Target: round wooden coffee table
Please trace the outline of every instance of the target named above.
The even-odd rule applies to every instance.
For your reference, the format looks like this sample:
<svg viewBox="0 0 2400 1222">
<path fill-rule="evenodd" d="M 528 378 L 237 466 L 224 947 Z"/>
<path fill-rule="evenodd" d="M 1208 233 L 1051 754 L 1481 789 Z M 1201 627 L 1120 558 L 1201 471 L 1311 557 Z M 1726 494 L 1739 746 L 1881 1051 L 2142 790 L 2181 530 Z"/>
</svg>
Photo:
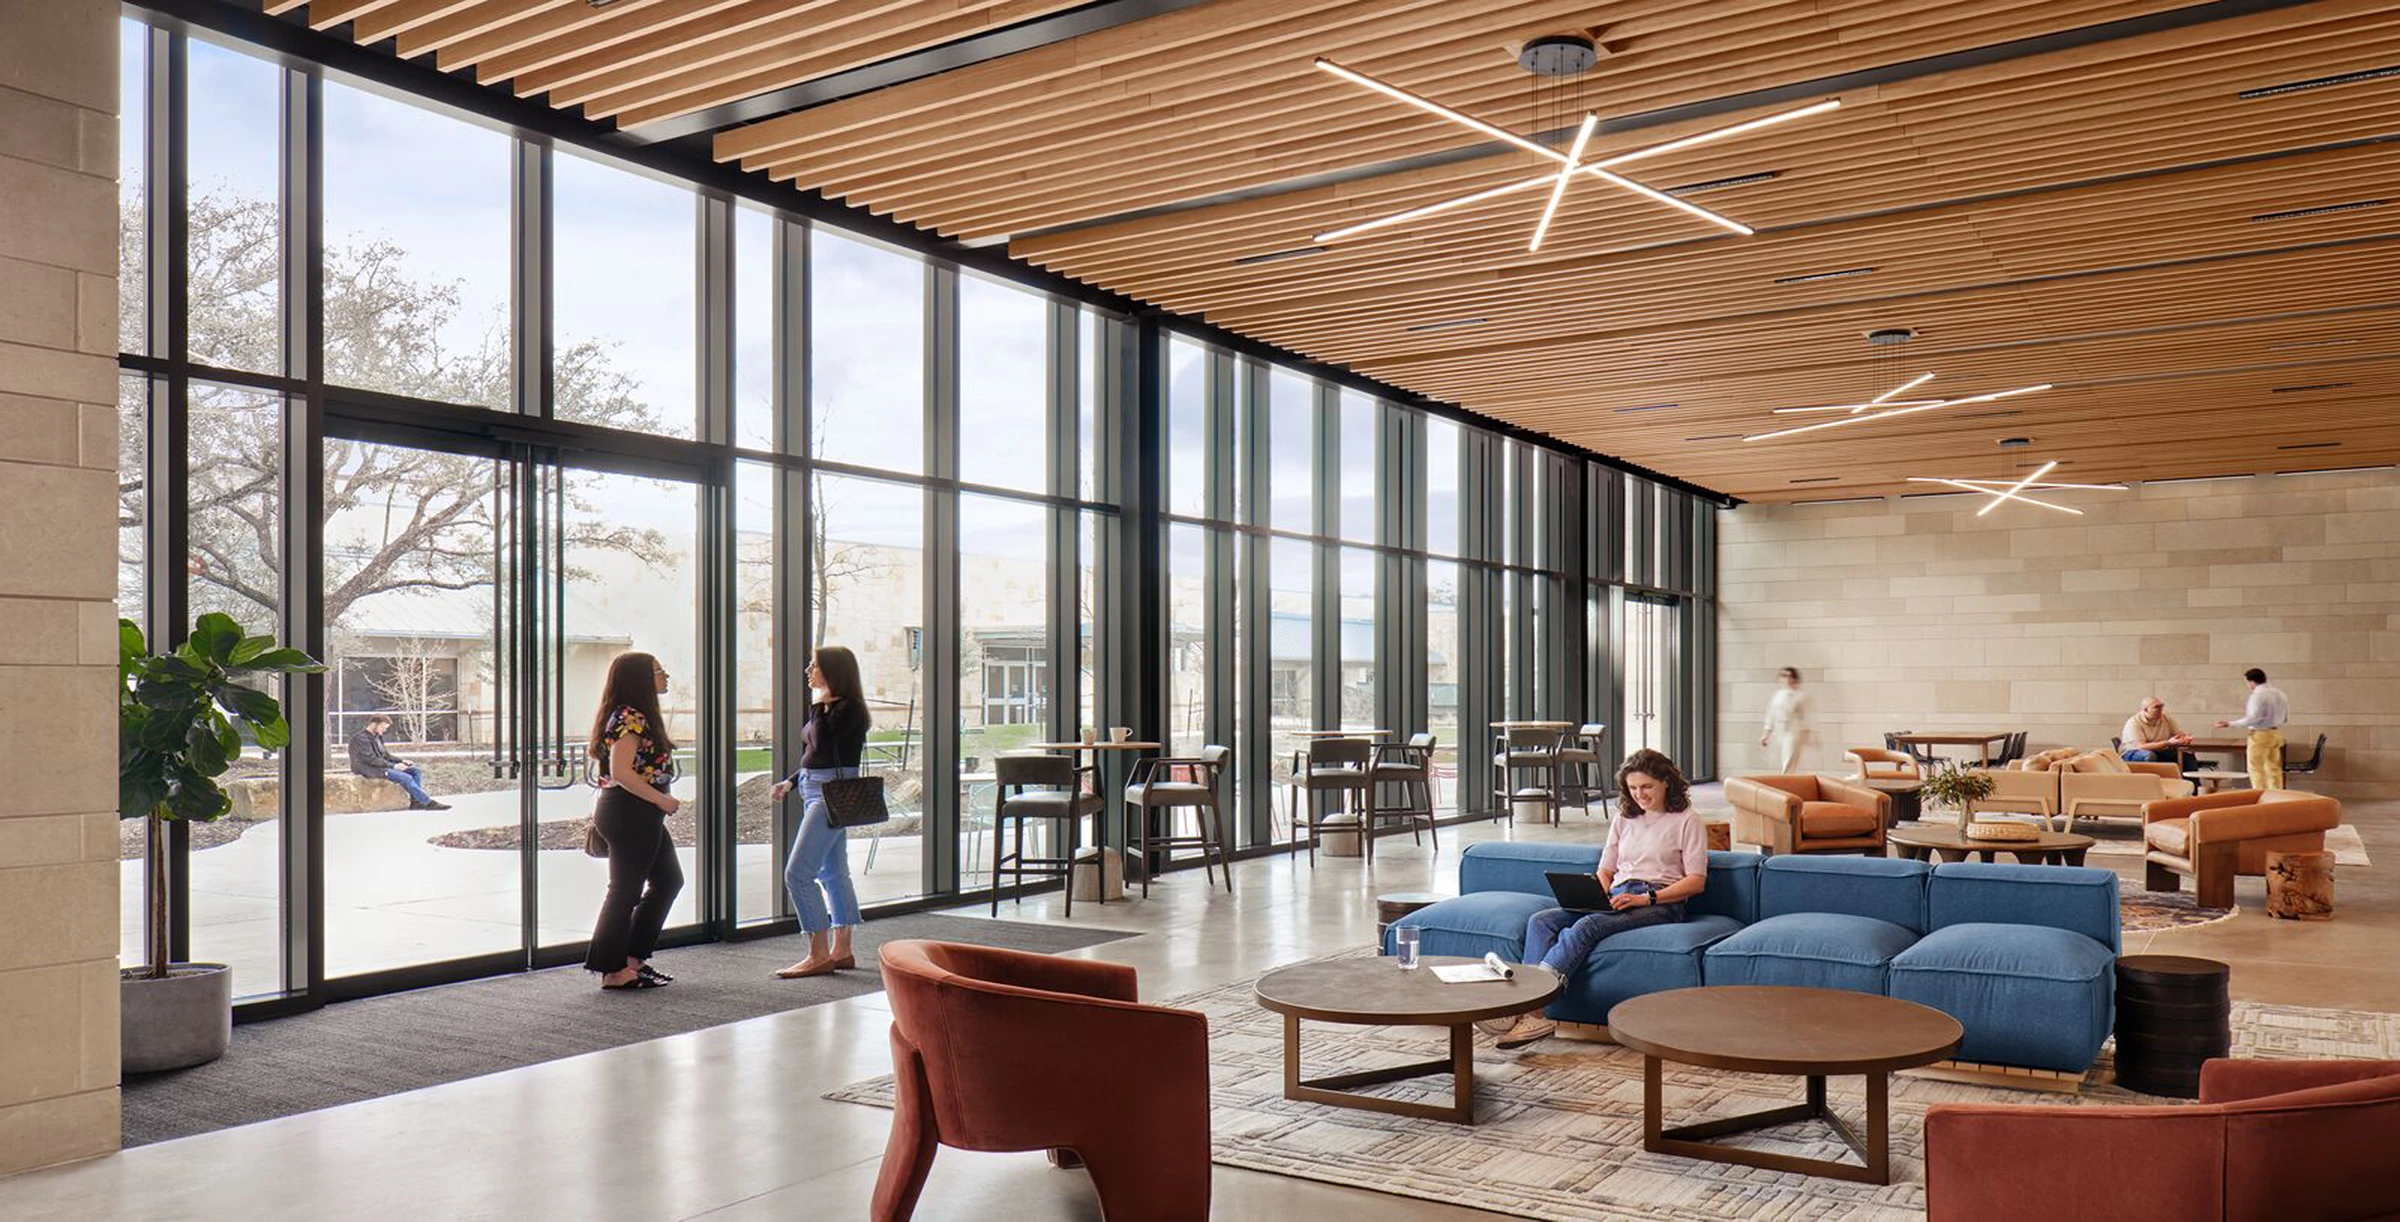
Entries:
<svg viewBox="0 0 2400 1222">
<path fill-rule="evenodd" d="M 1431 967 L 1480 962 L 1466 957 L 1428 955 L 1417 970 L 1403 970 L 1387 957 L 1339 959 L 1298 964 L 1265 973 L 1256 984 L 1256 996 L 1262 1007 L 1284 1015 L 1285 1098 L 1418 1117 L 1473 1124 L 1473 1023 L 1525 1013 L 1545 1006 L 1559 994 L 1564 983 L 1556 973 L 1537 965 L 1516 965 L 1513 981 L 1446 983 L 1434 976 Z M 1449 1058 L 1308 1079 L 1300 1075 L 1301 1020 L 1367 1026 L 1434 1026 L 1450 1030 Z M 1351 1093 L 1354 1088 L 1444 1073 L 1453 1075 L 1453 1102 L 1448 1107 Z"/>
<path fill-rule="evenodd" d="M 2036 839 L 2001 841 L 1969 838 L 1953 825 L 1917 824 L 1887 831 L 1887 843 L 1903 857 L 1919 860 L 1932 856 L 1943 862 L 1964 861 L 1974 856 L 1991 863 L 1999 853 L 2012 854 L 2019 863 L 2082 866 L 2094 840 L 2086 835 L 2039 830 Z"/>
<path fill-rule="evenodd" d="M 1935 1009 L 1895 998 L 1838 990 L 1775 986 L 1712 986 L 1652 993 L 1619 1003 L 1607 1015 L 1610 1037 L 1645 1056 L 1644 1149 L 1653 1152 L 1877 1184 L 1889 1184 L 1889 1073 L 1949 1059 L 1964 1036 L 1959 1022 Z M 1662 1061 L 1703 1067 L 1806 1077 L 1805 1103 L 1669 1129 L 1662 1124 Z M 1713 1144 L 1707 1139 L 1804 1120 L 1824 1120 L 1864 1165 Z M 1826 1107 L 1825 1077 L 1862 1074 L 1866 1080 L 1866 1123 L 1863 1137 Z"/>
</svg>

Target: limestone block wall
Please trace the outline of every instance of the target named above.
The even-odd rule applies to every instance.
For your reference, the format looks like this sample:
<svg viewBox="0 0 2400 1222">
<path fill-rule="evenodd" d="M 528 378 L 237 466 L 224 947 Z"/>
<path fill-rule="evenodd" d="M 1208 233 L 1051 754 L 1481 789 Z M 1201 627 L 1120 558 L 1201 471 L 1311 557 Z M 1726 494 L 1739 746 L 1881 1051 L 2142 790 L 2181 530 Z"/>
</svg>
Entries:
<svg viewBox="0 0 2400 1222">
<path fill-rule="evenodd" d="M 114 776 L 117 300 L 116 207 L 117 5 L 80 0 L 0 0 L 0 624 L 0 720 L 16 743 L 17 763 L 0 789 L 0 963 L 0 1174 L 111 1151 L 119 1147 L 117 970 L 118 876 Z"/>
<path fill-rule="evenodd" d="M 2157 694 L 2187 731 L 2208 735 L 2215 719 L 2239 715 L 2246 689 L 2240 672 L 2255 664 L 2293 698 L 2292 742 L 2330 735 L 2325 767 L 2308 787 L 2337 795 L 2388 796 L 2400 788 L 2400 472 L 2390 470 L 2142 484 L 2130 491 L 2057 493 L 2083 517 L 2012 504 L 1977 518 L 1985 498 L 1962 495 L 1786 506 L 1748 505 L 1721 515 L 1720 744 L 1728 776 L 1767 765 L 1756 738 L 1777 667 L 1799 666 L 1807 680 L 1819 735 L 1805 762 L 1813 770 L 1839 770 L 1845 745 L 1878 744 L 1886 730 L 2028 730 L 2032 746 L 2105 746 L 2145 695 Z"/>
</svg>

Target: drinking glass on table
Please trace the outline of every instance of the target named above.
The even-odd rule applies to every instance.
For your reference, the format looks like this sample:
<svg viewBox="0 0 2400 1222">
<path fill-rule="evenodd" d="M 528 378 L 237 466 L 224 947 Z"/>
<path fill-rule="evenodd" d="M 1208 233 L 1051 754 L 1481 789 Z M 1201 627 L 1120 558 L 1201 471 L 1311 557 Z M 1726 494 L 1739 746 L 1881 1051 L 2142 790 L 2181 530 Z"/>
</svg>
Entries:
<svg viewBox="0 0 2400 1222">
<path fill-rule="evenodd" d="M 1419 949 L 1420 929 L 1412 926 L 1403 926 L 1394 931 L 1397 963 L 1402 970 L 1416 970 L 1419 966 Z"/>
</svg>

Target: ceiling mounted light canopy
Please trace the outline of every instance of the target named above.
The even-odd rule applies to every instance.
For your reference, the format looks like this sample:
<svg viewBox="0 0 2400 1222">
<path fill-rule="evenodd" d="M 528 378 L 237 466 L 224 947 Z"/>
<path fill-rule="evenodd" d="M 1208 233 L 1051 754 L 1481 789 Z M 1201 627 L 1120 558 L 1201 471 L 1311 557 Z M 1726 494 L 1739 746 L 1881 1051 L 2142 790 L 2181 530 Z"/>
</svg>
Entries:
<svg viewBox="0 0 2400 1222">
<path fill-rule="evenodd" d="M 1408 90 L 1320 57 L 1313 62 L 1320 70 L 1556 163 L 1558 168 L 1534 176 L 1320 233 L 1311 240 L 1323 244 L 1540 187 L 1549 187 L 1549 196 L 1527 249 L 1538 250 L 1565 197 L 1567 186 L 1579 175 L 1586 175 L 1738 234 L 1753 234 L 1749 226 L 1614 172 L 1615 167 L 1833 110 L 1841 104 L 1838 97 L 1603 158 L 1585 160 L 1585 153 L 1600 121 L 1596 112 L 1586 110 L 1567 151 L 1441 104 Z M 1558 36 L 1529 42 L 1519 60 L 1527 70 L 1543 77 L 1568 77 L 1588 69 L 1598 56 L 1594 43 L 1577 36 Z"/>
<path fill-rule="evenodd" d="M 2082 516 L 2083 510 L 2023 495 L 2026 491 L 2077 490 L 2125 490 L 2123 484 L 2090 484 L 2041 481 L 2043 477 L 2060 464 L 2056 459 L 2043 463 L 2027 475 L 2017 480 L 1910 477 L 1907 482 L 1937 484 L 1992 497 L 1990 501 L 1977 511 L 1977 516 L 1985 516 L 2004 502 L 2013 501 L 2078 516 Z"/>
</svg>

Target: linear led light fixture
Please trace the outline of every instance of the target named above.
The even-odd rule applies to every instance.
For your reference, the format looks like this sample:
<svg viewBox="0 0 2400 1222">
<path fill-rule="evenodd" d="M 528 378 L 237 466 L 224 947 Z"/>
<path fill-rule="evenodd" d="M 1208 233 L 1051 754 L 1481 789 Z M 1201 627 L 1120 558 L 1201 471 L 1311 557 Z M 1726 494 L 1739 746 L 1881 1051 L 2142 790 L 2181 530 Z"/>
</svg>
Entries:
<svg viewBox="0 0 2400 1222">
<path fill-rule="evenodd" d="M 1580 145 L 1597 125 L 1597 114 L 1587 115 L 1576 152 L 1566 152 L 1319 56 L 1313 63 L 1318 69 L 1562 165 L 1562 169 L 1317 234 L 1310 240 L 1321 244 L 1538 187 L 1552 187 L 1551 199 L 1535 242 L 1537 246 L 1573 175 L 1585 174 L 1747 237 L 1754 232 L 1749 226 L 1612 172 L 1610 168 L 1836 109 L 1841 100 L 1834 98 L 1590 162 L 1581 161 Z"/>
<path fill-rule="evenodd" d="M 1869 423 L 1941 408 L 1991 401 L 2051 389 L 2053 384 L 2044 383 L 1962 398 L 1925 401 L 1891 401 L 1884 405 L 1886 410 L 1865 414 L 1847 414 L 1830 420 L 1743 437 L 1745 443 L 1778 438 L 1847 425 Z"/>
<path fill-rule="evenodd" d="M 2271 388 L 2269 393 L 2275 394 L 2296 393 L 2348 387 L 2355 385 L 2353 382 L 2341 381 L 2322 383 L 2286 386 Z"/>
<path fill-rule="evenodd" d="M 1936 403 L 1941 401 L 1932 399 L 1904 400 L 1895 397 L 1933 378 L 1934 374 L 1929 372 L 1862 403 L 1804 406 L 1773 409 L 1774 414 L 1796 414 L 1832 411 L 1844 411 L 1854 414 L 1876 406 L 1910 406 Z"/>
<path fill-rule="evenodd" d="M 2287 451 L 2307 450 L 2339 447 L 2343 443 L 2337 442 L 2317 442 L 2315 443 L 2286 444 L 2277 446 L 2278 450 Z"/>
<path fill-rule="evenodd" d="M 1239 257 L 1232 261 L 1234 265 L 1241 266 L 1261 264 L 1296 258 L 1300 258 L 1326 252 L 1331 248 L 1321 245 L 1312 245 L 1272 252 Z"/>
<path fill-rule="evenodd" d="M 2322 347 L 2354 345 L 2363 341 L 2352 336 L 2342 338 L 2327 338 L 2270 345 L 2268 350 L 2273 351 L 2298 350 Z"/>
<path fill-rule="evenodd" d="M 1837 476 L 1819 476 L 1813 477 L 1792 478 L 1789 482 L 1795 484 L 1803 484 L 1821 482 L 1831 482 L 1841 478 Z"/>
<path fill-rule="evenodd" d="M 1658 403 L 1645 405 L 1622 407 L 1612 409 L 1617 413 L 1635 413 L 1669 409 L 1681 406 L 1677 403 Z"/>
<path fill-rule="evenodd" d="M 1779 285 L 1798 284 L 1868 275 L 1878 271 L 1875 266 L 1862 267 L 1776 278 L 1772 282 Z"/>
<path fill-rule="evenodd" d="M 1734 188 L 1774 180 L 1780 177 L 1780 172 L 1765 171 L 1664 188 L 1668 194 L 1684 196 Z"/>
<path fill-rule="evenodd" d="M 1405 328 L 1408 333 L 1431 332 L 1485 324 L 1488 320 L 1481 317 L 1476 317 L 1413 325 Z"/>
<path fill-rule="evenodd" d="M 2386 205 L 2389 201 L 2384 199 L 2370 199 L 2344 203 L 2258 214 L 2248 218 L 2252 223 L 2286 220 L 2375 208 Z"/>
<path fill-rule="evenodd" d="M 2083 515 L 2081 510 L 2023 495 L 2027 491 L 2072 490 L 2123 490 L 2123 484 L 2090 484 L 2043 481 L 2039 478 L 2060 464 L 2055 460 L 2043 464 L 2020 480 L 1959 479 L 1911 476 L 1906 482 L 1937 484 L 1992 497 L 1992 501 L 1977 512 L 1980 517 L 2005 501 L 2016 501 L 2078 516 Z"/>
<path fill-rule="evenodd" d="M 1557 176 L 1550 195 L 1528 246 L 1528 253 L 1537 252 L 1555 216 L 1572 176 L 1581 165 L 1583 154 L 1598 123 L 1597 112 L 1587 112 L 1571 144 L 1567 159 Z"/>
<path fill-rule="evenodd" d="M 2247 100 L 2257 99 L 2396 76 L 2400 76 L 2400 64 L 2331 76 L 2298 81 L 2240 91 L 2236 97 Z"/>
</svg>

